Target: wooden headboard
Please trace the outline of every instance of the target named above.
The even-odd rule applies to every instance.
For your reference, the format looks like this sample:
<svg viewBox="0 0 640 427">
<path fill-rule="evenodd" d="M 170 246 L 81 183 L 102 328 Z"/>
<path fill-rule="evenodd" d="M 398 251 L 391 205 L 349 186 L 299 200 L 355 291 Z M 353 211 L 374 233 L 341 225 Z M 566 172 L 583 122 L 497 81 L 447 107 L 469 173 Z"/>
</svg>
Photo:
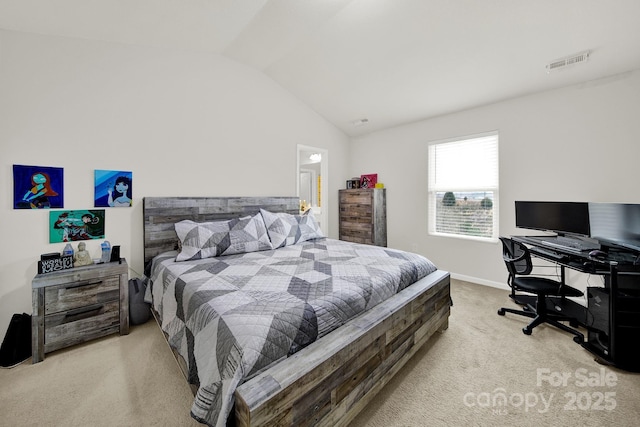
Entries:
<svg viewBox="0 0 640 427">
<path fill-rule="evenodd" d="M 190 220 L 199 222 L 230 219 L 255 214 L 262 208 L 274 212 L 285 212 L 295 214 L 299 213 L 299 197 L 144 197 L 143 202 L 144 234 L 144 266 L 155 256 L 163 252 L 175 249 L 178 239 L 175 231 L 174 224 L 182 220 Z"/>
</svg>

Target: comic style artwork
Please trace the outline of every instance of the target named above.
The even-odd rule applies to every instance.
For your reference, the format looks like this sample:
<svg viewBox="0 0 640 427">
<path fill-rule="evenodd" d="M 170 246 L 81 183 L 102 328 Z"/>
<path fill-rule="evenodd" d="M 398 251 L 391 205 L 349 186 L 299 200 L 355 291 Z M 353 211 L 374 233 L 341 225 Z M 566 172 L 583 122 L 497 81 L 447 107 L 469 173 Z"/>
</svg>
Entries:
<svg viewBox="0 0 640 427">
<path fill-rule="evenodd" d="M 375 188 L 377 181 L 377 174 L 362 174 L 361 177 L 360 187 L 363 188 Z"/>
<path fill-rule="evenodd" d="M 13 165 L 14 191 L 14 209 L 38 209 L 63 208 L 63 168 L 38 166 L 17 165 Z"/>
<path fill-rule="evenodd" d="M 95 186 L 94 207 L 132 207 L 132 172 L 105 170 L 95 170 Z"/>
<path fill-rule="evenodd" d="M 105 237 L 105 210 L 72 210 L 70 211 L 50 211 L 50 224 L 49 228 L 50 232 L 50 243 L 70 242 L 83 240 L 102 239 Z"/>
</svg>

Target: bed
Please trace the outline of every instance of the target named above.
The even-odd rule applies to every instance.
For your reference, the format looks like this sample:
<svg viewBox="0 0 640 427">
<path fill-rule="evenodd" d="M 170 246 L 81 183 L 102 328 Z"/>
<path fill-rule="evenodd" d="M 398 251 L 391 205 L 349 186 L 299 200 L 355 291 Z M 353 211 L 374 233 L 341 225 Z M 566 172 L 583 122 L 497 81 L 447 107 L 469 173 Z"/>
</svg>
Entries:
<svg viewBox="0 0 640 427">
<path fill-rule="evenodd" d="M 299 200 L 295 197 L 146 197 L 143 203 L 145 272 L 149 279 L 148 293 L 155 317 L 195 395 L 191 416 L 202 423 L 213 426 L 308 425 L 347 425 L 435 332 L 447 329 L 450 307 L 449 274 L 436 268 L 429 260 L 418 255 L 392 249 L 344 242 L 324 237 L 311 218 L 299 214 Z M 201 235 L 223 225 L 232 231 L 240 227 L 256 239 L 249 244 L 238 244 L 237 233 L 218 241 L 212 247 L 191 247 L 186 236 Z M 292 217 L 297 234 L 284 226 Z"/>
</svg>

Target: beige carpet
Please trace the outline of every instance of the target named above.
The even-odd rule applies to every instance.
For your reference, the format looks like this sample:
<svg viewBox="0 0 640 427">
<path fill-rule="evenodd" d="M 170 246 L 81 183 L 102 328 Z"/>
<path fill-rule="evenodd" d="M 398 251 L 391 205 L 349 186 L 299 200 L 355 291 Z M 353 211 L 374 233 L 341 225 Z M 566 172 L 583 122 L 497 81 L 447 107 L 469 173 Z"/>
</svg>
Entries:
<svg viewBox="0 0 640 427">
<path fill-rule="evenodd" d="M 545 325 L 536 328 L 530 337 L 520 332 L 527 319 L 507 314 L 504 318 L 496 314 L 498 307 L 511 304 L 505 291 L 453 280 L 452 285 L 453 307 L 448 330 L 419 352 L 351 425 L 355 427 L 423 426 L 640 426 L 640 376 L 597 364 L 591 355 L 573 342 L 570 335 Z M 129 336 L 114 336 L 48 354 L 43 362 L 35 365 L 26 362 L 14 368 L 0 370 L 0 426 L 201 426 L 189 417 L 192 396 L 155 322 L 151 319 L 147 324 L 133 327 Z M 500 396 L 507 396 L 506 404 L 500 405 Z M 566 381 L 552 382 L 565 376 Z"/>
</svg>

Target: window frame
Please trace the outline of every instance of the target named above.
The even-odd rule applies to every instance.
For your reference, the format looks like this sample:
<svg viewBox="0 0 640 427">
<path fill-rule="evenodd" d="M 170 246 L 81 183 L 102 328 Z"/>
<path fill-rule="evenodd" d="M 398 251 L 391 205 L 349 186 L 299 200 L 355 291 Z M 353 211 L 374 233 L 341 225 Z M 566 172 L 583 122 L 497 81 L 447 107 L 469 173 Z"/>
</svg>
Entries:
<svg viewBox="0 0 640 427">
<path fill-rule="evenodd" d="M 429 142 L 428 149 L 428 162 L 427 195 L 428 201 L 427 230 L 429 235 L 494 243 L 498 241 L 499 233 L 498 227 L 499 223 L 499 130 Z M 495 178 L 492 184 L 484 185 L 474 185 L 472 181 L 461 185 L 452 186 L 445 184 L 443 185 L 436 183 L 437 158 L 434 158 L 437 148 L 445 144 L 462 143 L 468 143 L 476 139 L 494 138 L 492 156 L 495 162 L 493 171 Z M 493 192 L 492 217 L 492 233 L 491 237 L 436 231 L 437 211 L 437 193 L 447 192 L 451 191 L 455 193 Z"/>
</svg>

